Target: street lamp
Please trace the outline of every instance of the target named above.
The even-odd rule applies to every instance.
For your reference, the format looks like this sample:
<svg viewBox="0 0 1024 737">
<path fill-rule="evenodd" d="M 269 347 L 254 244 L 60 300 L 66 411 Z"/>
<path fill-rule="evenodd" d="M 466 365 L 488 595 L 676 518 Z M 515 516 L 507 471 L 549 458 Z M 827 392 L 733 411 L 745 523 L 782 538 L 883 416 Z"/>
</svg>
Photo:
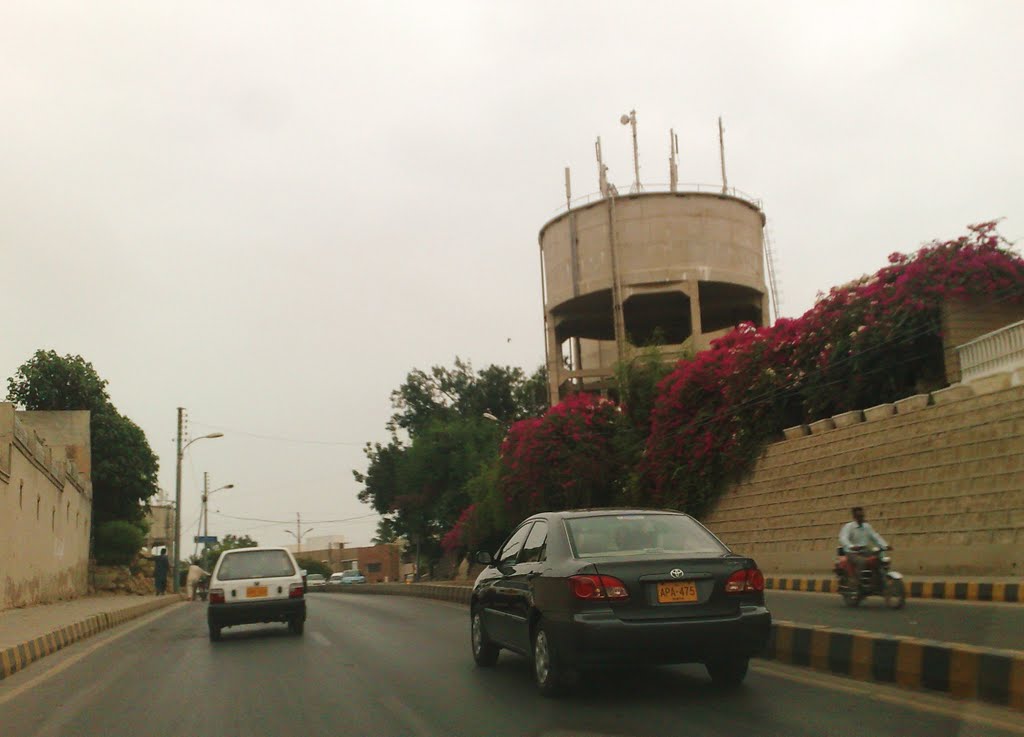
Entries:
<svg viewBox="0 0 1024 737">
<path fill-rule="evenodd" d="M 203 527 L 203 538 L 208 537 L 208 500 L 209 496 L 216 492 L 221 490 L 234 488 L 234 484 L 227 484 L 210 491 L 206 491 L 208 476 L 204 472 L 204 493 L 202 497 Z M 204 546 L 208 547 L 209 543 L 204 540 Z"/>
<path fill-rule="evenodd" d="M 213 439 L 223 437 L 223 433 L 213 433 L 193 439 L 182 446 L 182 432 L 184 408 L 178 407 L 178 423 L 176 465 L 175 517 L 175 541 L 173 565 L 172 569 L 173 575 L 173 591 L 176 593 L 180 592 L 179 572 L 180 560 L 181 534 L 180 516 L 181 510 L 181 469 L 184 453 L 191 444 L 203 439 Z"/>
<path fill-rule="evenodd" d="M 301 548 L 302 538 L 315 529 L 316 528 L 309 528 L 304 531 L 296 533 L 286 529 L 285 531 L 289 534 L 296 538 L 297 541 L 298 553 L 301 553 Z"/>
</svg>

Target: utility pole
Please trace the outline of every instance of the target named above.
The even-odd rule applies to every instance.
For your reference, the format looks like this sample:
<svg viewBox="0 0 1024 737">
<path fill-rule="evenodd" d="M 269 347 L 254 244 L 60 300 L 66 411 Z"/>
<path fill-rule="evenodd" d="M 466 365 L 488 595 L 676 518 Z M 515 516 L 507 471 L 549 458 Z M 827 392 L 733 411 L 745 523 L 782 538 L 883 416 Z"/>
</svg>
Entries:
<svg viewBox="0 0 1024 737">
<path fill-rule="evenodd" d="M 180 561 L 180 540 L 181 530 L 180 521 L 181 499 L 181 471 L 183 452 L 182 439 L 184 408 L 178 406 L 177 411 L 176 463 L 175 499 L 174 518 L 174 548 L 172 572 L 174 593 L 180 593 L 180 585 L 178 572 Z"/>
</svg>

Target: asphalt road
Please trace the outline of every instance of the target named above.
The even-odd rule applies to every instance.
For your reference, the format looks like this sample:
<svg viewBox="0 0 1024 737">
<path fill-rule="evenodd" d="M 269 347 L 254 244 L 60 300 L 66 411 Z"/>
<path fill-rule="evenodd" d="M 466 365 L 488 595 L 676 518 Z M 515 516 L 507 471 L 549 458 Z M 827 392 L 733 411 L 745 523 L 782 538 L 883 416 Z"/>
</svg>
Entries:
<svg viewBox="0 0 1024 737">
<path fill-rule="evenodd" d="M 1017 603 L 996 603 L 909 599 L 902 610 L 887 610 L 882 599 L 875 597 L 868 598 L 856 608 L 844 607 L 838 594 L 824 594 L 776 591 L 766 591 L 766 601 L 775 619 L 908 636 L 996 648 L 1024 650 L 1024 605 Z"/>
<path fill-rule="evenodd" d="M 503 653 L 496 669 L 475 670 L 468 653 L 467 610 L 457 605 L 403 597 L 318 594 L 310 597 L 310 617 L 304 638 L 290 636 L 282 625 L 227 629 L 222 643 L 208 642 L 202 604 L 182 604 L 64 650 L 0 683 L 0 733 L 7 737 L 251 737 L 536 736 L 630 735 L 635 737 L 684 735 L 784 735 L 788 737 L 895 735 L 906 737 L 1001 736 L 1024 733 L 1016 714 L 837 679 L 775 664 L 756 665 L 741 690 L 729 693 L 714 689 L 699 666 L 653 668 L 591 675 L 577 694 L 559 701 L 543 699 L 535 692 L 526 659 Z"/>
</svg>

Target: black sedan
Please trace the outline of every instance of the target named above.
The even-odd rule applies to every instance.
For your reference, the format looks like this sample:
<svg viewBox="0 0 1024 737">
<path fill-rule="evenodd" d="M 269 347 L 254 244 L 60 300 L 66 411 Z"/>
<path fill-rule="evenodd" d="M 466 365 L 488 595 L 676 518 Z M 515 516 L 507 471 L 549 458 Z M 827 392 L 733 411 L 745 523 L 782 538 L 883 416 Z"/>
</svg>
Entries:
<svg viewBox="0 0 1024 737">
<path fill-rule="evenodd" d="M 746 675 L 749 659 L 768 642 L 771 618 L 764 601 L 764 577 L 752 559 L 735 554 L 691 516 L 677 512 L 627 509 L 595 509 L 536 514 L 519 525 L 493 558 L 483 551 L 477 559 L 488 566 L 475 581 L 471 604 L 471 643 L 474 660 L 480 667 L 494 666 L 502 648 L 532 657 L 536 682 L 543 695 L 555 695 L 584 667 L 601 665 L 703 663 L 714 682 L 727 686 L 738 685 Z"/>
</svg>

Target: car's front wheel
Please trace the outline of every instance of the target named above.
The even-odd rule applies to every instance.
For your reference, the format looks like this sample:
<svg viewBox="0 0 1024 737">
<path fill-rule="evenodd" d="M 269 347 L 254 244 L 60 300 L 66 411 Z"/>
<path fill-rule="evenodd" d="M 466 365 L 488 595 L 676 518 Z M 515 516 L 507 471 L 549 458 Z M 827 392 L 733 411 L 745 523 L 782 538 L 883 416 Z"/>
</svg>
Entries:
<svg viewBox="0 0 1024 737">
<path fill-rule="evenodd" d="M 474 661 L 480 667 L 493 667 L 498 659 L 500 648 L 489 640 L 482 619 L 482 615 L 478 609 L 474 609 L 471 616 L 471 645 Z"/>
<path fill-rule="evenodd" d="M 727 688 L 733 688 L 739 686 L 743 681 L 748 671 L 749 658 L 740 656 L 726 656 L 708 661 L 705 666 L 712 680 L 716 685 Z"/>
</svg>

